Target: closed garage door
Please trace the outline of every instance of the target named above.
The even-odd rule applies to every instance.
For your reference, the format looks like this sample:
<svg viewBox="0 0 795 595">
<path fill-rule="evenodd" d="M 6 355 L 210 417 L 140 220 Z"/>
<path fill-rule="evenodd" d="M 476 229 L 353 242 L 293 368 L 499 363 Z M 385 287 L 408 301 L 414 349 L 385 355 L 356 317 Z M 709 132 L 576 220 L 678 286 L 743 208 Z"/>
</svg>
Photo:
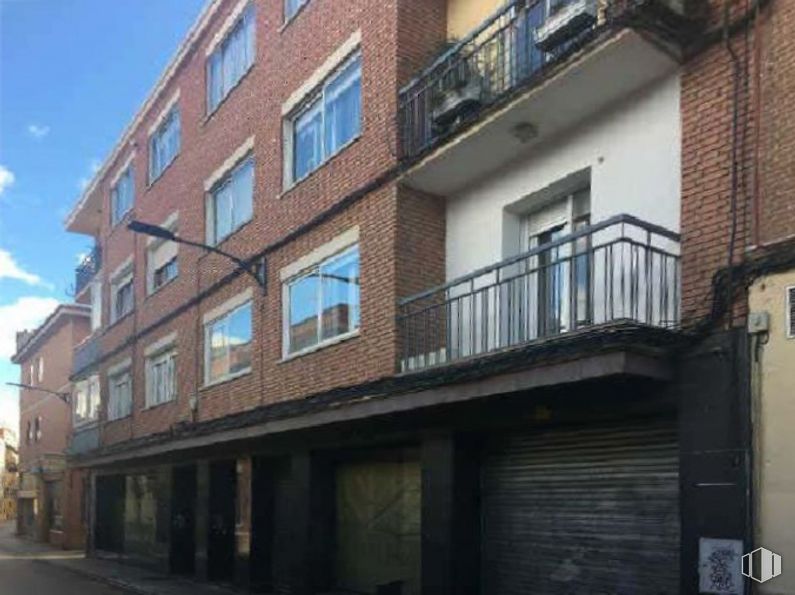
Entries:
<svg viewBox="0 0 795 595">
<path fill-rule="evenodd" d="M 483 595 L 568 594 L 575 593 L 646 594 L 677 593 L 679 589 L 679 566 L 678 449 L 674 422 L 635 422 L 589 427 L 571 427 L 503 436 L 486 446 L 482 475 Z"/>
</svg>

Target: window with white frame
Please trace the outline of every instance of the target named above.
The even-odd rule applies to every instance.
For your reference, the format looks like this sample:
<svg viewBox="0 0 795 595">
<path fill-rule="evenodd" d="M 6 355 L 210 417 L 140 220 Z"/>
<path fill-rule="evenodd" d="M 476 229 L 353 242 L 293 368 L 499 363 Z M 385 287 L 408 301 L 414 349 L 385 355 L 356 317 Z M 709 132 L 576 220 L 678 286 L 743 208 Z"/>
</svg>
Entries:
<svg viewBox="0 0 795 595">
<path fill-rule="evenodd" d="M 83 425 L 97 420 L 100 403 L 100 384 L 99 377 L 95 375 L 86 380 L 79 381 L 75 385 L 75 389 L 73 397 L 73 417 L 75 426 Z"/>
<path fill-rule="evenodd" d="M 38 361 L 37 372 L 38 382 L 41 383 L 43 382 L 44 372 L 44 358 L 39 356 Z"/>
<path fill-rule="evenodd" d="M 97 279 L 91 283 L 90 289 L 91 309 L 91 331 L 93 332 L 101 328 L 102 324 L 102 282 Z"/>
<path fill-rule="evenodd" d="M 290 118 L 292 156 L 291 181 L 296 182 L 307 176 L 359 135 L 361 128 L 361 55 L 358 51 L 354 56 L 348 59 L 322 86 L 319 92 L 309 98 L 301 109 Z"/>
<path fill-rule="evenodd" d="M 253 214 L 254 162 L 253 156 L 249 155 L 238 164 L 210 190 L 207 206 L 208 212 L 208 237 L 209 243 L 216 245 L 229 236 L 251 219 Z"/>
<path fill-rule="evenodd" d="M 129 165 L 114 184 L 111 190 L 111 224 L 115 227 L 122 219 L 132 208 L 134 201 L 134 171 L 132 165 Z"/>
<path fill-rule="evenodd" d="M 168 349 L 147 358 L 146 363 L 146 407 L 152 407 L 175 400 L 177 393 L 176 358 L 178 353 L 173 349 Z"/>
<path fill-rule="evenodd" d="M 134 283 L 132 267 L 129 267 L 128 272 L 118 275 L 112 282 L 112 290 L 111 294 L 112 298 L 112 308 L 111 316 L 112 322 L 118 321 L 133 311 L 134 307 Z"/>
<path fill-rule="evenodd" d="M 359 329 L 360 321 L 360 294 L 359 251 L 358 246 L 354 246 L 304 271 L 286 284 L 286 326 L 285 333 L 286 351 L 288 355 L 300 352 L 352 333 Z"/>
<path fill-rule="evenodd" d="M 252 309 L 251 302 L 249 301 L 205 324 L 205 385 L 244 373 L 251 369 L 252 315 Z"/>
<path fill-rule="evenodd" d="M 181 128 L 179 107 L 174 105 L 152 135 L 149 144 L 150 153 L 149 158 L 149 177 L 150 183 L 158 179 L 163 172 L 179 154 L 180 148 L 180 132 Z"/>
<path fill-rule="evenodd" d="M 207 61 L 207 99 L 208 113 L 212 113 L 243 77 L 254 63 L 256 50 L 255 39 L 255 21 L 254 6 L 251 2 L 244 10 L 229 32 L 209 57 Z"/>
<path fill-rule="evenodd" d="M 284 21 L 286 22 L 290 20 L 304 5 L 308 3 L 309 0 L 284 0 Z"/>
<path fill-rule="evenodd" d="M 148 247 L 147 254 L 147 288 L 149 294 L 153 293 L 177 277 L 179 272 L 178 267 L 178 244 L 171 241 L 155 241 Z"/>
<path fill-rule="evenodd" d="M 132 411 L 132 379 L 130 369 L 126 369 L 109 376 L 109 388 L 108 409 L 107 414 L 110 421 L 122 419 L 130 415 Z"/>
<path fill-rule="evenodd" d="M 42 436 L 43 424 L 43 420 L 41 416 L 37 416 L 35 419 L 35 441 L 38 442 L 41 440 Z"/>
</svg>

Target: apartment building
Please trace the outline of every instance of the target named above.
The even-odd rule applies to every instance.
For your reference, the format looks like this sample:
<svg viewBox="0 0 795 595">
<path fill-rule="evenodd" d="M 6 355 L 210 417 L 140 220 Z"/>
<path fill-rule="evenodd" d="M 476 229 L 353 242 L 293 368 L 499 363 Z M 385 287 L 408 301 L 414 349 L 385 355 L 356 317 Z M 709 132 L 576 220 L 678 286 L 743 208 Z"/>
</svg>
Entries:
<svg viewBox="0 0 795 595">
<path fill-rule="evenodd" d="M 66 452 L 72 425 L 71 395 L 73 391 L 70 379 L 74 349 L 88 336 L 90 312 L 88 307 L 74 304 L 62 304 L 36 329 L 17 333 L 17 350 L 11 361 L 20 366 L 20 388 L 19 472 L 17 498 L 17 533 L 36 540 L 70 548 L 84 547 L 84 516 L 81 512 L 83 489 L 80 473 L 68 471 L 66 467 Z"/>
<path fill-rule="evenodd" d="M 701 2 L 402 0 L 386 4 L 367 0 L 217 0 L 208 4 L 160 80 L 66 220 L 67 230 L 95 237 L 97 247 L 77 271 L 77 301 L 90 309 L 91 334 L 75 352 L 71 467 L 90 476 L 89 550 L 176 573 L 277 593 L 490 594 L 585 592 L 668 593 L 709 591 L 744 592 L 738 558 L 755 543 L 752 505 L 751 364 L 739 270 L 748 239 L 738 222 L 752 195 L 738 180 L 753 169 L 749 125 L 753 94 L 741 76 L 757 61 L 740 56 L 764 7 Z"/>
</svg>

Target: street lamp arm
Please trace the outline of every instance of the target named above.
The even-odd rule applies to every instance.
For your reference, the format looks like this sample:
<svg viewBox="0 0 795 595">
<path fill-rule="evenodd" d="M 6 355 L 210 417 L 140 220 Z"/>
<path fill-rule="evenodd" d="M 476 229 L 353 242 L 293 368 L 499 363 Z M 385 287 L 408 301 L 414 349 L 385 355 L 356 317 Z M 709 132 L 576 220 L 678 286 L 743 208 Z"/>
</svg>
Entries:
<svg viewBox="0 0 795 595">
<path fill-rule="evenodd" d="M 44 388 L 26 384 L 20 383 L 6 382 L 6 385 L 18 388 L 37 391 L 56 396 L 67 404 L 71 402 L 71 395 L 68 393 L 59 392 Z"/>
<path fill-rule="evenodd" d="M 224 257 L 233 262 L 246 273 L 256 280 L 257 283 L 265 292 L 266 286 L 264 259 L 258 264 L 247 261 L 214 246 L 203 243 L 190 240 L 178 236 L 172 231 L 162 227 L 134 220 L 127 225 L 128 229 L 134 232 L 164 240 L 199 248 L 211 253 L 214 253 Z"/>
</svg>

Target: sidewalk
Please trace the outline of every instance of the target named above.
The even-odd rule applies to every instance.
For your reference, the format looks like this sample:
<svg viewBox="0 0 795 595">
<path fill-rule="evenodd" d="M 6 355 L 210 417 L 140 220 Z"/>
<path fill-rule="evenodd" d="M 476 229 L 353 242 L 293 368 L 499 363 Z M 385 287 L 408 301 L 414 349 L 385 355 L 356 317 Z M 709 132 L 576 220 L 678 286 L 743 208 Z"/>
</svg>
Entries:
<svg viewBox="0 0 795 595">
<path fill-rule="evenodd" d="M 52 565 L 69 571 L 95 581 L 138 595 L 239 595 L 239 592 L 215 586 L 179 578 L 111 561 L 86 558 L 83 552 L 59 550 L 44 544 L 35 543 L 17 538 L 14 534 L 14 523 L 0 523 L 0 552 L 19 558 L 30 559 L 37 563 Z"/>
</svg>

